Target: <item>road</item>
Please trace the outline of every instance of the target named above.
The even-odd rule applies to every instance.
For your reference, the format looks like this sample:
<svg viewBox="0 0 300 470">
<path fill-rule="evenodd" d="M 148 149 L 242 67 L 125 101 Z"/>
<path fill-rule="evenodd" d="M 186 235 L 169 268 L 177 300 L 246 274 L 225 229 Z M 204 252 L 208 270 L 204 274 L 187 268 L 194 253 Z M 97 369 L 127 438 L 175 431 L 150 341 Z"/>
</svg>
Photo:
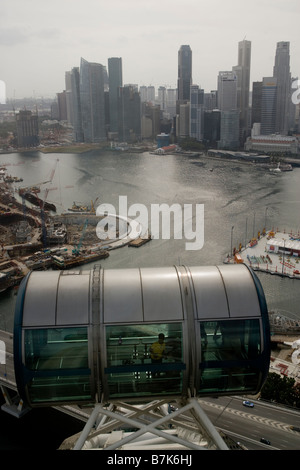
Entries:
<svg viewBox="0 0 300 470">
<path fill-rule="evenodd" d="M 300 433 L 289 429 L 291 425 L 300 427 L 300 412 L 288 409 L 263 402 L 251 400 L 254 404 L 253 408 L 244 407 L 242 403 L 243 398 L 235 397 L 224 397 L 220 398 L 206 398 L 200 400 L 200 404 L 212 422 L 216 427 L 221 429 L 236 440 L 240 442 L 249 449 L 282 450 L 300 450 Z M 262 437 L 266 438 L 271 442 L 271 446 L 259 442 Z"/>
</svg>

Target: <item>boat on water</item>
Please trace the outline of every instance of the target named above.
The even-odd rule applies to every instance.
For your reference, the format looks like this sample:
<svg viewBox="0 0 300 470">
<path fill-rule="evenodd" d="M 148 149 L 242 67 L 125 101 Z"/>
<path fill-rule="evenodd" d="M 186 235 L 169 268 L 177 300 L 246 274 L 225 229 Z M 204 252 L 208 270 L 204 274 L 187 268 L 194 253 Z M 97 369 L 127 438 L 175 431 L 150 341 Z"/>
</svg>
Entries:
<svg viewBox="0 0 300 470">
<path fill-rule="evenodd" d="M 268 170 L 273 173 L 279 173 L 288 171 L 292 171 L 293 169 L 291 164 L 283 163 L 280 162 L 276 165 L 278 166 L 273 166 Z"/>
<path fill-rule="evenodd" d="M 9 175 L 5 177 L 4 178 L 4 182 L 10 183 L 17 182 L 22 182 L 23 180 L 23 178 L 16 177 Z"/>
<path fill-rule="evenodd" d="M 82 205 L 77 204 L 74 200 L 72 207 L 67 209 L 69 210 L 67 211 L 78 213 L 82 213 L 95 214 L 95 209 L 93 201 L 91 201 L 91 206 Z M 95 202 L 99 199 L 97 198 Z"/>
<path fill-rule="evenodd" d="M 60 269 L 67 269 L 84 264 L 106 258 L 109 256 L 109 252 L 105 250 L 101 251 L 87 254 L 72 255 L 62 256 L 55 255 L 52 257 L 54 266 Z"/>
</svg>

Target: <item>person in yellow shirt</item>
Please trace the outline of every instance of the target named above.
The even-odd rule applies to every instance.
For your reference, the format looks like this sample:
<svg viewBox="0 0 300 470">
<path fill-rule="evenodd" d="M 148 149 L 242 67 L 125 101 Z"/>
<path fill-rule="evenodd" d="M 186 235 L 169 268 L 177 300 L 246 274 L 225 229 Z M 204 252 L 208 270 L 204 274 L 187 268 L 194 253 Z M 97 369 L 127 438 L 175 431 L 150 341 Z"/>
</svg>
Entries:
<svg viewBox="0 0 300 470">
<path fill-rule="evenodd" d="M 165 351 L 166 345 L 164 341 L 164 337 L 165 338 L 163 333 L 160 333 L 158 337 L 158 341 L 155 342 L 151 345 L 150 350 L 150 354 L 151 360 L 153 364 L 157 364 L 162 363 L 162 358 L 165 357 Z M 154 373 L 153 371 L 153 377 L 159 376 L 159 372 L 155 371 Z"/>
</svg>

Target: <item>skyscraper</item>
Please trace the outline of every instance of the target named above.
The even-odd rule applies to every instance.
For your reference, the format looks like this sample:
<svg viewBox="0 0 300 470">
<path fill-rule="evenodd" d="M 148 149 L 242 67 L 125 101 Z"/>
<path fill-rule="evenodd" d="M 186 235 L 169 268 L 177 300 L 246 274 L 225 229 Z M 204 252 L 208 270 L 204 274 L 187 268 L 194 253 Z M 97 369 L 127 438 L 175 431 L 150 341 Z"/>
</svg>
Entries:
<svg viewBox="0 0 300 470">
<path fill-rule="evenodd" d="M 182 45 L 178 52 L 178 101 L 186 100 L 190 100 L 190 87 L 192 84 L 192 53 L 191 49 L 189 45 Z"/>
<path fill-rule="evenodd" d="M 239 146 L 239 111 L 237 108 L 237 74 L 233 71 L 220 71 L 218 77 L 218 107 L 221 112 L 221 122 L 219 148 L 224 149 L 237 149 Z"/>
<path fill-rule="evenodd" d="M 16 114 L 17 139 L 18 143 L 18 147 L 34 147 L 39 145 L 39 137 L 38 118 L 38 114 L 32 114 L 32 112 L 28 110 L 20 110 L 18 114 Z"/>
<path fill-rule="evenodd" d="M 118 132 L 118 121 L 119 123 L 118 114 L 118 102 L 119 88 L 123 86 L 122 71 L 122 58 L 113 57 L 108 59 L 108 64 L 109 86 L 109 104 L 110 126 L 110 132 Z"/>
<path fill-rule="evenodd" d="M 72 113 L 71 122 L 73 126 L 73 137 L 76 142 L 83 142 L 84 140 L 83 132 L 82 127 L 81 108 L 80 95 L 80 74 L 79 67 L 73 67 L 70 73 L 71 89 L 71 104 L 70 108 Z"/>
<path fill-rule="evenodd" d="M 85 142 L 100 142 L 106 139 L 105 116 L 104 78 L 105 70 L 104 65 L 89 62 L 82 58 L 81 57 L 80 72 L 80 97 L 82 121 L 82 128 Z"/>
<path fill-rule="evenodd" d="M 237 74 L 233 71 L 220 71 L 218 77 L 218 108 L 222 111 L 228 111 L 237 110 Z"/>
<path fill-rule="evenodd" d="M 204 90 L 200 89 L 198 85 L 192 85 L 190 88 L 190 134 L 189 132 L 190 137 L 194 138 L 199 141 L 203 139 L 204 121 Z"/>
<path fill-rule="evenodd" d="M 237 78 L 237 107 L 240 113 L 239 119 L 240 133 L 240 141 L 242 145 L 249 134 L 249 100 L 250 78 L 251 50 L 251 41 L 243 40 L 238 43 L 238 65 L 232 68 L 236 74 Z"/>
<path fill-rule="evenodd" d="M 261 105 L 261 134 L 264 135 L 274 134 L 276 127 L 276 113 L 277 91 L 277 79 L 273 77 L 264 77 L 262 82 Z"/>
<path fill-rule="evenodd" d="M 290 105 L 289 101 L 291 93 L 291 80 L 290 65 L 289 42 L 278 42 L 277 45 L 275 58 L 275 62 L 273 70 L 273 76 L 277 81 L 276 115 L 275 131 L 279 133 L 286 135 L 289 129 L 289 115 Z"/>
<path fill-rule="evenodd" d="M 262 91 L 262 81 L 256 81 L 258 82 L 253 82 L 252 87 L 252 100 L 251 121 L 251 127 L 256 123 L 261 123 L 261 111 Z"/>
<path fill-rule="evenodd" d="M 129 142 L 133 142 L 141 139 L 141 103 L 140 94 L 138 91 L 137 86 L 131 85 L 125 85 L 119 89 L 119 135 L 119 140 Z"/>
</svg>

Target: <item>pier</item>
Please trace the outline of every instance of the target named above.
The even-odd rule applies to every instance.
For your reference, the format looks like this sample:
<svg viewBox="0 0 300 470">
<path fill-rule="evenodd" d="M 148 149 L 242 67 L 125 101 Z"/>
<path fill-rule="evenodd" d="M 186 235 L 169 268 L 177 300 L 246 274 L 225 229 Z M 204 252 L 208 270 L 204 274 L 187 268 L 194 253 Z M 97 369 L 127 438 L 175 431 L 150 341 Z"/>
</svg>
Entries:
<svg viewBox="0 0 300 470">
<path fill-rule="evenodd" d="M 300 235 L 297 233 L 283 231 L 277 230 L 270 230 L 261 236 L 252 239 L 246 246 L 241 248 L 239 251 L 235 251 L 224 260 L 224 263 L 244 263 L 251 267 L 253 270 L 295 279 L 300 279 Z"/>
</svg>

